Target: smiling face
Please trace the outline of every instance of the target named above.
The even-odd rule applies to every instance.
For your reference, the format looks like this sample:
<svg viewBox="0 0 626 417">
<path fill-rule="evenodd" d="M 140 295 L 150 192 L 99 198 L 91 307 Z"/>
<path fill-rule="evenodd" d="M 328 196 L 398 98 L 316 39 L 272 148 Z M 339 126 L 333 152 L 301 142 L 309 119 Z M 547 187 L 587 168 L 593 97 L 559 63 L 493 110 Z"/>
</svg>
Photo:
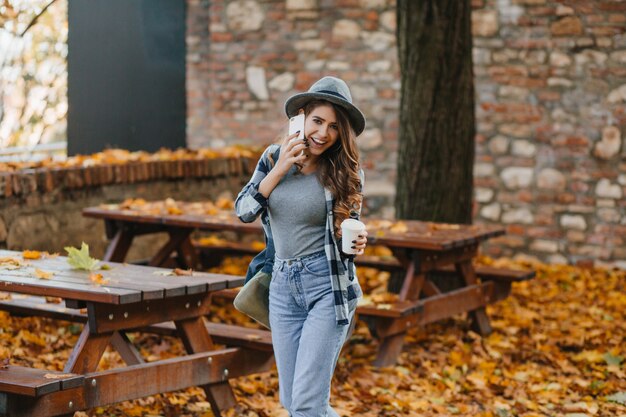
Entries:
<svg viewBox="0 0 626 417">
<path fill-rule="evenodd" d="M 321 104 L 312 109 L 306 117 L 304 131 L 309 144 L 308 152 L 315 157 L 322 155 L 325 151 L 332 147 L 339 138 L 339 129 L 335 109 L 329 104 Z"/>
</svg>

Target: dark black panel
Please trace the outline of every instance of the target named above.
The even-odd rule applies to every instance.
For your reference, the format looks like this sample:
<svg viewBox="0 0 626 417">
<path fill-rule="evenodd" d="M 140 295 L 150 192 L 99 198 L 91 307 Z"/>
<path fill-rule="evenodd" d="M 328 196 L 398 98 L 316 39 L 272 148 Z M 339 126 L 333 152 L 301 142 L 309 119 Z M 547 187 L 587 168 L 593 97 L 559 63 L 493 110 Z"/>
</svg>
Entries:
<svg viewBox="0 0 626 417">
<path fill-rule="evenodd" d="M 185 75 L 185 21 L 186 11 L 185 0 L 69 0 L 68 66 L 68 154 L 96 152 L 108 147 L 120 147 L 132 150 L 154 151 L 161 147 L 175 148 L 185 146 L 186 110 Z"/>
</svg>

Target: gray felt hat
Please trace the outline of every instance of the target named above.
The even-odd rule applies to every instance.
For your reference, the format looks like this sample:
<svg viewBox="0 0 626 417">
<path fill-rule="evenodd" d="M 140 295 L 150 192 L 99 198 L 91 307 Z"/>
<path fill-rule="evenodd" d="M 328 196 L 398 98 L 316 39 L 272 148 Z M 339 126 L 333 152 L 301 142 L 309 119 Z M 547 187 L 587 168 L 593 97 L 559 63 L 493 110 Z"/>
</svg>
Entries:
<svg viewBox="0 0 626 417">
<path fill-rule="evenodd" d="M 347 111 L 350 122 L 357 136 L 362 133 L 365 127 L 365 118 L 362 112 L 356 106 L 352 104 L 352 98 L 347 84 L 342 80 L 335 77 L 327 76 L 314 83 L 306 93 L 299 93 L 289 98 L 285 103 L 285 111 L 288 117 L 296 116 L 299 109 L 303 108 L 309 101 L 317 99 L 325 100 L 342 107 Z"/>
</svg>

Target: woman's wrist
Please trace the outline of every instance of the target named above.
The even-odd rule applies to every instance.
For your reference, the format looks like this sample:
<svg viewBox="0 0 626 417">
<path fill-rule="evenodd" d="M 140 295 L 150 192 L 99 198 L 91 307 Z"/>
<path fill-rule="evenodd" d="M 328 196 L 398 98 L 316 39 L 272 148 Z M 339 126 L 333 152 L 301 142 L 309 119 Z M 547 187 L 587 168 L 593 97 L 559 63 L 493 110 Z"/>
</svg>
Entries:
<svg viewBox="0 0 626 417">
<path fill-rule="evenodd" d="M 271 193 L 280 181 L 284 176 L 277 166 L 268 173 L 268 175 L 260 182 L 258 190 L 265 198 L 269 198 Z"/>
</svg>

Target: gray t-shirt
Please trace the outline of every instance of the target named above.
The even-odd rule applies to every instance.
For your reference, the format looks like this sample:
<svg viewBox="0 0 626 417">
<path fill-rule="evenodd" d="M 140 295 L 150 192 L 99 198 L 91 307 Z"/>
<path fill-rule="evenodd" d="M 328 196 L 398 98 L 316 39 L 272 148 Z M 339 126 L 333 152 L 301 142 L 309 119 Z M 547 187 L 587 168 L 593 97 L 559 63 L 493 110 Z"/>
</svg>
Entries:
<svg viewBox="0 0 626 417">
<path fill-rule="evenodd" d="M 289 259 L 304 256 L 318 252 L 324 249 L 325 239 L 326 213 L 326 206 L 324 188 L 320 183 L 315 173 L 309 175 L 295 174 L 297 168 L 293 167 L 273 190 L 269 198 L 269 217 L 277 256 L 281 259 Z"/>
</svg>

